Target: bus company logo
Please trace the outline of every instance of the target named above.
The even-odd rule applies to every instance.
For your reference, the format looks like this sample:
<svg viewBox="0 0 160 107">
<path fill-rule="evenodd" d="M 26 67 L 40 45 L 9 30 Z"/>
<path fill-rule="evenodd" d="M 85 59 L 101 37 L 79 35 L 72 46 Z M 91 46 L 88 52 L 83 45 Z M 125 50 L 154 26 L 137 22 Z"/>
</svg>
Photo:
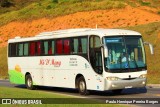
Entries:
<svg viewBox="0 0 160 107">
<path fill-rule="evenodd" d="M 2 99 L 2 104 L 11 104 L 11 99 Z"/>
<path fill-rule="evenodd" d="M 57 61 L 54 59 L 40 59 L 39 64 L 40 65 L 53 65 L 55 67 L 60 67 L 61 65 L 61 61 Z"/>
</svg>

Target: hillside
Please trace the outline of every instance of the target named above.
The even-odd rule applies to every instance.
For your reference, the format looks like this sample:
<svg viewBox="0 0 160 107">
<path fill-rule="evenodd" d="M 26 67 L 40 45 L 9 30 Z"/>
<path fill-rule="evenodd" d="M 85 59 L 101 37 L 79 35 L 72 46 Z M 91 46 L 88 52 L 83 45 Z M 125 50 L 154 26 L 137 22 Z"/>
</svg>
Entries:
<svg viewBox="0 0 160 107">
<path fill-rule="evenodd" d="M 8 7 L 9 8 L 0 7 L 0 54 L 0 66 L 1 70 L 0 71 L 0 75 L 4 76 L 8 75 L 7 74 L 6 48 L 8 39 L 13 38 L 17 36 L 26 37 L 33 36 L 41 32 L 47 31 L 51 31 L 60 29 L 75 28 L 95 28 L 96 24 L 97 24 L 99 28 L 121 28 L 134 30 L 139 31 L 142 35 L 145 41 L 151 42 L 154 46 L 155 50 L 155 54 L 151 57 L 148 47 L 146 47 L 148 67 L 149 71 L 149 83 L 160 83 L 160 79 L 158 77 L 160 74 L 160 46 L 158 45 L 160 41 L 160 1 L 144 0 L 129 0 L 131 1 L 123 0 L 65 0 L 31 0 L 31 2 L 20 0 L 13 0 L 14 6 Z"/>
<path fill-rule="evenodd" d="M 129 6 L 124 7 L 126 8 L 118 9 L 102 10 L 98 10 L 86 12 L 78 12 L 73 14 L 62 16 L 61 16 L 54 18 L 41 18 L 39 19 L 22 22 L 16 21 L 9 23 L 0 27 L 1 40 L 0 41 L 0 46 L 6 46 L 6 43 L 9 38 L 13 38 L 16 36 L 20 36 L 24 37 L 33 36 L 41 32 L 47 31 L 51 31 L 60 29 L 75 28 L 82 28 L 80 27 L 87 28 L 85 27 L 95 28 L 96 24 L 101 28 L 113 28 L 122 27 L 140 25 L 155 22 L 159 22 L 160 20 L 160 15 L 147 11 L 142 9 L 142 7 L 138 8 L 134 8 Z"/>
</svg>

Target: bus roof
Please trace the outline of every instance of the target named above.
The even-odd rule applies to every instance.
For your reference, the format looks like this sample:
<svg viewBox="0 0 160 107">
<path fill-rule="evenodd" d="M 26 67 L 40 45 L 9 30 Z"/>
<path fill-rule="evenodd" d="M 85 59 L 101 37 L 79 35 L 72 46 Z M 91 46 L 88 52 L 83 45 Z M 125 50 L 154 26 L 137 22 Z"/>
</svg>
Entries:
<svg viewBox="0 0 160 107">
<path fill-rule="evenodd" d="M 72 29 L 60 30 L 48 32 L 43 32 L 35 36 L 31 37 L 24 38 L 18 37 L 20 36 L 13 38 L 15 39 L 10 39 L 8 40 L 9 44 L 11 42 L 22 42 L 27 41 L 38 40 L 42 40 L 56 38 L 72 37 L 80 36 L 91 35 L 98 35 L 99 37 L 110 36 L 117 36 L 124 35 L 122 36 L 133 35 L 142 35 L 139 33 L 131 30 L 115 29 L 104 29 L 100 28 L 96 29 L 88 28 L 77 28 L 79 29 L 75 28 L 77 29 Z"/>
</svg>

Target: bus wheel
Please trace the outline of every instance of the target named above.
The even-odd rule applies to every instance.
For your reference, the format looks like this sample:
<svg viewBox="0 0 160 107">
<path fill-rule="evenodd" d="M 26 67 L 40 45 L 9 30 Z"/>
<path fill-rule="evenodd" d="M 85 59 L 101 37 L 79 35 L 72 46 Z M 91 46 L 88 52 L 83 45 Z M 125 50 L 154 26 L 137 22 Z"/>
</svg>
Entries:
<svg viewBox="0 0 160 107">
<path fill-rule="evenodd" d="M 28 75 L 26 75 L 25 82 L 27 89 L 33 90 L 34 88 L 35 90 L 35 85 L 34 87 L 33 82 L 30 74 Z"/>
<path fill-rule="evenodd" d="M 116 89 L 118 90 L 113 90 L 111 91 L 115 94 L 122 94 L 120 93 L 124 90 L 120 89 Z"/>
<path fill-rule="evenodd" d="M 88 93 L 86 83 L 84 77 L 80 77 L 78 80 L 78 88 L 79 92 L 81 95 L 85 95 L 89 94 L 89 91 Z"/>
</svg>

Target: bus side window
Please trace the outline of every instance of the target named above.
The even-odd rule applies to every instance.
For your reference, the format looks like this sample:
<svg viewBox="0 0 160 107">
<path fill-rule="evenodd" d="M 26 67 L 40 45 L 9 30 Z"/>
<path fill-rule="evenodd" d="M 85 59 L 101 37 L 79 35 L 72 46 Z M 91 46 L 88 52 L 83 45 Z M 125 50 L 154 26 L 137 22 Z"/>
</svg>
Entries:
<svg viewBox="0 0 160 107">
<path fill-rule="evenodd" d="M 17 55 L 22 56 L 23 56 L 23 43 L 19 43 L 18 46 L 18 52 L 19 54 Z"/>
<path fill-rule="evenodd" d="M 48 41 L 44 41 L 44 55 L 48 55 Z"/>
<path fill-rule="evenodd" d="M 82 43 L 81 39 L 77 39 L 79 40 L 78 43 L 79 43 L 78 46 L 78 54 L 81 54 L 82 52 Z"/>
<path fill-rule="evenodd" d="M 62 39 L 58 39 L 57 41 L 56 39 L 56 54 L 62 54 L 63 52 L 63 48 Z"/>
<path fill-rule="evenodd" d="M 48 55 L 52 55 L 53 53 L 52 54 L 53 47 L 52 46 L 53 42 L 52 44 L 53 41 L 49 40 L 48 43 Z"/>
<path fill-rule="evenodd" d="M 78 38 L 74 38 L 73 41 L 72 45 L 73 49 L 72 52 L 73 50 L 73 54 L 77 54 L 78 52 L 78 45 L 79 43 Z"/>
<path fill-rule="evenodd" d="M 41 55 L 41 42 L 39 40 L 37 43 L 37 55 Z"/>
<path fill-rule="evenodd" d="M 44 55 L 51 55 L 55 53 L 55 41 L 53 40 L 48 40 L 46 41 L 42 41 L 41 44 L 42 42 L 41 49 L 41 54 Z"/>
<path fill-rule="evenodd" d="M 18 52 L 17 48 L 17 44 L 16 43 L 13 43 L 9 44 L 9 55 L 10 57 L 17 56 L 17 52 Z"/>
<path fill-rule="evenodd" d="M 98 37 L 93 37 L 93 35 L 90 39 L 90 48 L 99 48 L 101 44 L 100 42 L 100 38 Z"/>
<path fill-rule="evenodd" d="M 24 43 L 24 56 L 28 56 L 28 43 Z"/>
<path fill-rule="evenodd" d="M 52 54 L 56 53 L 55 52 L 55 41 L 53 39 L 51 43 L 52 47 L 51 45 L 52 49 Z"/>
<path fill-rule="evenodd" d="M 102 56 L 100 44 L 102 44 L 100 42 L 100 38 L 97 36 L 94 35 L 90 37 L 90 54 L 89 52 L 90 56 L 90 61 L 91 65 L 95 71 L 96 73 L 101 74 L 102 74 L 103 70 L 102 65 Z"/>
<path fill-rule="evenodd" d="M 87 46 L 88 48 L 87 43 L 87 38 L 83 38 L 79 39 L 81 40 L 80 44 L 81 42 L 81 51 L 79 52 L 83 52 L 81 53 L 85 54 L 87 53 Z"/>
<path fill-rule="evenodd" d="M 34 56 L 35 54 L 35 48 L 36 50 L 35 46 L 36 48 L 35 42 L 30 42 L 30 45 L 29 50 L 30 56 Z"/>
<path fill-rule="evenodd" d="M 70 40 L 69 39 L 65 39 L 64 42 L 64 54 L 70 54 Z"/>
</svg>

